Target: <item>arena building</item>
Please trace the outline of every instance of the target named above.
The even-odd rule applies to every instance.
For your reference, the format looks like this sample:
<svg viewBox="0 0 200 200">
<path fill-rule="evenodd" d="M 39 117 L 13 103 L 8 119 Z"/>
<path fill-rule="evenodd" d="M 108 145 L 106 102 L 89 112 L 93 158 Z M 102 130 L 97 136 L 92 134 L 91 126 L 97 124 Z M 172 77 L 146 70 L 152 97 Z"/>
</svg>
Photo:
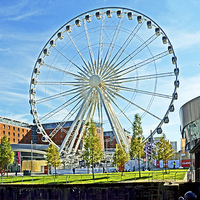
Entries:
<svg viewBox="0 0 200 200">
<path fill-rule="evenodd" d="M 200 181 L 200 170 L 199 172 L 200 166 L 200 96 L 191 100 L 183 105 L 180 109 L 181 132 L 182 138 L 182 152 L 184 156 L 184 151 L 189 151 L 191 155 L 190 164 L 192 169 L 194 163 L 192 159 L 192 153 L 196 154 L 195 155 L 195 177 L 196 181 Z"/>
</svg>

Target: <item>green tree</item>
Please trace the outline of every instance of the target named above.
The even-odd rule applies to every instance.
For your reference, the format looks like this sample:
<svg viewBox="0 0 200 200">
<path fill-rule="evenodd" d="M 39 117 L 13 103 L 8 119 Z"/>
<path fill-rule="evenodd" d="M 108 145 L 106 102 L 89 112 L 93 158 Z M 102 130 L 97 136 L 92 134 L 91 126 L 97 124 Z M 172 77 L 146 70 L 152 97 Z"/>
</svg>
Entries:
<svg viewBox="0 0 200 200">
<path fill-rule="evenodd" d="M 60 166 L 61 164 L 60 158 L 60 154 L 58 150 L 54 145 L 55 144 L 50 144 L 48 148 L 46 149 L 47 155 L 46 154 L 46 159 L 49 164 L 55 168 L 55 177 L 56 175 L 56 167 Z"/>
<path fill-rule="evenodd" d="M 2 139 L 1 137 L 0 152 L 0 166 L 4 167 L 5 165 L 7 168 L 7 178 L 8 176 L 8 165 L 12 163 L 14 159 L 14 152 L 11 151 L 11 147 L 10 142 L 7 137 L 6 134 Z"/>
<path fill-rule="evenodd" d="M 115 152 L 113 156 L 113 162 L 117 167 L 122 166 L 120 167 L 124 168 L 124 164 L 129 160 L 129 153 L 126 153 L 125 149 L 125 145 L 124 145 L 121 140 L 121 144 L 116 144 L 116 147 Z M 122 173 L 123 175 L 123 170 Z"/>
<path fill-rule="evenodd" d="M 140 160 L 143 156 L 144 158 L 144 147 L 145 143 L 143 142 L 144 140 L 143 132 L 141 124 L 141 117 L 137 114 L 136 113 L 134 117 L 133 130 L 133 135 L 131 140 L 130 151 L 130 156 L 133 158 L 138 159 L 139 175 L 139 177 L 141 177 L 140 168 Z"/>
<path fill-rule="evenodd" d="M 163 136 L 159 139 L 161 140 L 157 142 L 156 145 L 154 152 L 155 151 L 154 159 L 156 159 L 160 161 L 161 160 L 162 160 L 166 163 L 166 161 L 170 159 L 173 156 L 174 152 L 173 154 L 174 150 L 173 151 L 172 146 L 170 142 L 168 141 L 170 140 L 165 139 L 165 134 L 163 134 Z M 165 165 L 165 173 L 166 171 L 166 164 Z"/>
<path fill-rule="evenodd" d="M 100 161 L 103 156 L 102 148 L 101 145 L 100 140 L 95 133 L 96 127 L 95 128 L 95 124 L 91 119 L 91 122 L 86 124 L 86 133 L 84 139 L 84 150 L 82 156 L 81 156 L 83 160 L 85 160 L 88 167 L 88 169 L 91 164 L 92 166 L 92 170 L 93 178 L 94 180 L 94 163 Z"/>
</svg>

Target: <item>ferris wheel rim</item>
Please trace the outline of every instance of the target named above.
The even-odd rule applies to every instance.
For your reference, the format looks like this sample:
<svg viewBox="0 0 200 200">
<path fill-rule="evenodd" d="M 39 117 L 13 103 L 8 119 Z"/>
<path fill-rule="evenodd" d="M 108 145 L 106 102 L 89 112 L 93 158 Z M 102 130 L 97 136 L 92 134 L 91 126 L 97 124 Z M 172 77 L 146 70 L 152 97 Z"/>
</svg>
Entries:
<svg viewBox="0 0 200 200">
<path fill-rule="evenodd" d="M 173 46 L 172 45 L 168 37 L 159 25 L 153 20 L 147 16 L 142 13 L 131 9 L 119 7 L 102 7 L 104 8 L 99 8 L 88 11 L 81 14 L 75 17 L 66 23 L 54 33 L 50 39 L 47 42 L 44 46 L 42 50 L 39 55 L 34 67 L 34 69 L 36 68 L 38 59 L 40 58 L 45 48 L 49 43 L 56 35 L 60 30 L 61 30 L 67 25 L 81 16 L 85 15 L 88 13 L 90 13 L 98 10 L 113 9 L 121 9 L 134 12 L 140 14 L 148 19 L 149 19 L 158 27 L 159 27 L 163 34 L 167 37 L 169 45 Z M 173 105 L 174 100 L 176 100 L 176 99 L 174 95 L 175 93 L 176 95 L 177 85 L 176 86 L 175 84 L 174 89 L 171 102 L 170 101 L 170 105 L 161 121 L 160 122 L 153 132 L 154 135 L 157 131 L 157 129 L 161 127 L 164 122 L 165 117 L 168 117 L 168 115 L 170 111 L 170 106 Z M 36 122 L 37 126 L 39 126 L 40 129 L 44 131 L 43 134 L 48 137 L 48 136 L 44 130 L 41 126 L 41 124 Z M 174 66 L 175 64 L 175 69 L 178 69 L 177 65 L 177 61 L 175 60 Z M 30 86 L 30 90 L 36 88 L 31 86 L 33 85 L 33 84 L 31 82 Z M 178 81 L 178 74 L 176 74 L 175 77 L 176 77 L 175 81 Z M 176 59 L 175 53 L 173 48 L 172 47 L 173 54 Z M 32 80 L 34 76 L 34 72 L 33 72 L 31 77 L 31 81 Z M 48 138 L 49 142 L 54 143 L 52 140 Z M 33 115 L 35 119 L 35 121 L 37 117 L 35 117 L 36 115 L 34 113 Z M 30 92 L 30 94 L 30 102 L 32 96 Z M 32 105 L 31 104 L 31 109 L 33 109 Z"/>
</svg>

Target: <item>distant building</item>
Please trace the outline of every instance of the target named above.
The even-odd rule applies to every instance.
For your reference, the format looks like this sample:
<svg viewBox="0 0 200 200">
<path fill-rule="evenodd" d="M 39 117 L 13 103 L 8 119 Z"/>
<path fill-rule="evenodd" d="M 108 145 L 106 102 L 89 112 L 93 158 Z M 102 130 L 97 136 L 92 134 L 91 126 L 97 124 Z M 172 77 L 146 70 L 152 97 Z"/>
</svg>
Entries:
<svg viewBox="0 0 200 200">
<path fill-rule="evenodd" d="M 0 117 L 0 139 L 3 138 L 4 135 L 7 135 L 8 139 L 9 140 L 11 144 L 16 144 L 20 143 L 29 144 L 31 143 L 31 126 L 30 124 L 15 120 L 3 117 Z"/>
<path fill-rule="evenodd" d="M 174 151 L 175 154 L 177 151 L 177 141 L 173 141 L 171 142 L 170 142 L 172 146 L 172 148 Z"/>
<path fill-rule="evenodd" d="M 116 146 L 117 142 L 113 131 L 105 131 L 103 132 L 104 138 L 104 147 L 105 151 L 115 151 Z M 127 134 L 127 139 L 128 137 L 129 142 L 131 142 L 131 136 Z"/>
</svg>

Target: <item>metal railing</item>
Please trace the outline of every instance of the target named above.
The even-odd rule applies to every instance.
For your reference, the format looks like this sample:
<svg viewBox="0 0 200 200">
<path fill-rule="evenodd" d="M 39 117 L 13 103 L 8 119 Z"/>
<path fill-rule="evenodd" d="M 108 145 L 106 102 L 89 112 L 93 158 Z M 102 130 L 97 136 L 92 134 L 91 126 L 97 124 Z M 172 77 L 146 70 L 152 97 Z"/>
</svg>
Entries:
<svg viewBox="0 0 200 200">
<path fill-rule="evenodd" d="M 172 181 L 178 181 L 177 177 L 178 173 L 184 173 L 183 176 L 188 172 L 186 171 L 168 171 L 167 173 L 164 171 L 159 171 L 155 172 L 153 171 L 149 172 L 145 171 L 140 171 L 141 177 L 139 177 L 139 172 L 137 171 L 135 172 L 122 172 L 124 173 L 119 172 L 113 173 L 95 174 L 95 178 L 93 181 L 92 174 L 78 174 L 70 175 L 72 174 L 62 175 L 52 175 L 24 176 L 15 176 L 1 177 L 1 184 L 65 184 L 76 183 L 80 183 L 82 184 L 87 182 L 92 183 L 99 183 L 120 182 L 124 181 L 125 182 L 133 182 L 138 180 L 151 181 L 163 181 L 167 180 Z"/>
</svg>

